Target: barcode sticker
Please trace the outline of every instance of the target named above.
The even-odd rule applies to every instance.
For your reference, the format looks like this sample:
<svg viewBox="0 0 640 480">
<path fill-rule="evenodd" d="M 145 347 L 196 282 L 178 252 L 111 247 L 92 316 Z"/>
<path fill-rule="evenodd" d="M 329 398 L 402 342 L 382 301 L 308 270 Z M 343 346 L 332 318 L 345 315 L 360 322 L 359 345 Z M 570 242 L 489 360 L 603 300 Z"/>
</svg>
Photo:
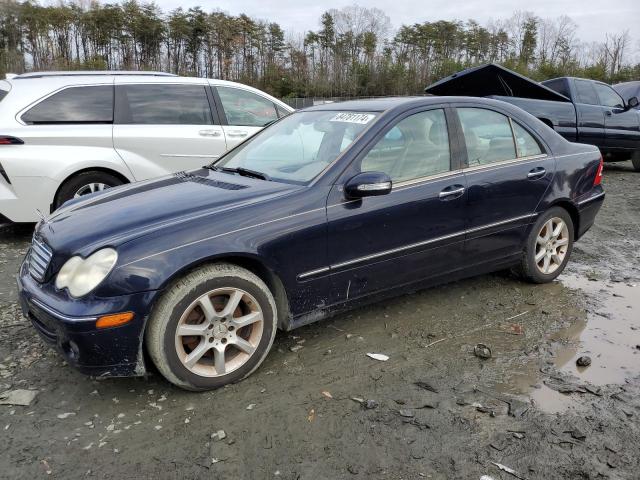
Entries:
<svg viewBox="0 0 640 480">
<path fill-rule="evenodd" d="M 366 124 L 370 122 L 376 116 L 372 114 L 361 113 L 347 112 L 337 113 L 333 118 L 330 119 L 331 122 L 343 122 L 361 124 Z"/>
</svg>

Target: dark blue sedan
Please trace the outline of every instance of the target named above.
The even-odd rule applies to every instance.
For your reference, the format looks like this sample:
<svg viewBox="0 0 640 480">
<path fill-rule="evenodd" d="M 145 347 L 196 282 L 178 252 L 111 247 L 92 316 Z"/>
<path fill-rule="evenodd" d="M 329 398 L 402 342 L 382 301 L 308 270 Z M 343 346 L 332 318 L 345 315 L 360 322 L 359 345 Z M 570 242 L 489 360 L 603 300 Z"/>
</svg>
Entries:
<svg viewBox="0 0 640 480">
<path fill-rule="evenodd" d="M 447 97 L 420 97 L 348 102 L 314 107 L 287 116 L 228 153 L 213 165 L 98 193 L 69 203 L 38 224 L 18 279 L 22 308 L 42 337 L 56 346 L 71 364 L 92 375 L 144 375 L 148 357 L 169 381 L 188 390 L 209 390 L 246 377 L 260 365 L 271 347 L 277 329 L 289 330 L 357 305 L 463 277 L 509 268 L 536 283 L 552 282 L 566 267 L 574 242 L 590 228 L 603 201 L 601 154 L 596 147 L 569 143 L 537 119 L 509 104 L 487 99 Z"/>
</svg>

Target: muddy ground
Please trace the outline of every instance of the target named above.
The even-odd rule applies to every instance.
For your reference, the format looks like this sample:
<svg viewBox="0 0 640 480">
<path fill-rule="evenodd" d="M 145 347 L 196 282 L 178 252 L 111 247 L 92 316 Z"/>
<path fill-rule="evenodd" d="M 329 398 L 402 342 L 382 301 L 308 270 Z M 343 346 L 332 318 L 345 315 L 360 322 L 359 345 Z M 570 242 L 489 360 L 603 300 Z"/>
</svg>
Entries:
<svg viewBox="0 0 640 480">
<path fill-rule="evenodd" d="M 277 336 L 274 348 L 261 368 L 244 382 L 211 393 L 195 394 L 176 390 L 156 374 L 148 378 L 94 380 L 75 372 L 43 344 L 17 309 L 14 274 L 31 238 L 29 227 L 0 228 L 0 392 L 19 388 L 39 391 L 30 407 L 0 405 L 0 478 L 55 478 L 376 479 L 479 479 L 483 474 L 495 479 L 551 479 L 640 478 L 640 175 L 623 162 L 605 168 L 606 201 L 595 226 L 576 246 L 568 271 L 556 283 L 539 286 L 525 284 L 505 273 L 484 276 L 409 295 Z M 474 346 L 480 342 L 492 348 L 492 359 L 482 360 L 473 355 Z M 591 356 L 592 366 L 576 368 L 575 361 L 581 354 Z M 367 358 L 368 351 L 389 355 L 387 363 Z M 219 430 L 225 431 L 226 438 L 211 437 Z"/>
</svg>

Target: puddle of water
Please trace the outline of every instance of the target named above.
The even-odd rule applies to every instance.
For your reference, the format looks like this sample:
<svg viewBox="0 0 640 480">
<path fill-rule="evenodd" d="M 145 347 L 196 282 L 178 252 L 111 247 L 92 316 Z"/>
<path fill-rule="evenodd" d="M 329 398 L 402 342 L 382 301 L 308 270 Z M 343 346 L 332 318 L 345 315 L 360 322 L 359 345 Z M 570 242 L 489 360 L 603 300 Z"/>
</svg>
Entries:
<svg viewBox="0 0 640 480">
<path fill-rule="evenodd" d="M 640 285 L 597 281 L 590 281 L 587 277 L 564 273 L 560 278 L 561 282 L 568 287 L 581 290 L 589 296 L 588 304 L 590 309 L 587 322 L 577 322 L 553 335 L 550 339 L 563 341 L 563 346 L 558 349 L 555 361 L 557 368 L 595 385 L 622 383 L 627 379 L 640 375 L 640 351 L 636 347 L 640 342 Z M 576 367 L 576 359 L 583 355 L 591 356 L 592 364 L 588 367 Z"/>
<path fill-rule="evenodd" d="M 561 371 L 594 385 L 621 384 L 626 380 L 640 375 L 640 351 L 636 347 L 640 342 L 640 284 L 604 281 L 590 281 L 586 276 L 564 273 L 560 278 L 562 284 L 567 287 L 580 290 L 586 294 L 589 311 L 586 320 L 576 320 L 568 327 L 553 334 L 548 338 L 557 342 L 559 346 L 555 351 L 554 364 Z M 559 413 L 578 406 L 574 396 L 558 392 L 548 387 L 543 383 L 537 365 L 527 364 L 515 368 L 507 380 L 494 386 L 498 392 L 511 395 L 525 395 L 534 401 L 538 408 L 549 413 Z M 592 364 L 588 367 L 577 367 L 576 359 L 586 354 L 592 358 Z"/>
<path fill-rule="evenodd" d="M 509 378 L 507 383 L 500 383 L 494 386 L 497 392 L 512 395 L 525 395 L 531 399 L 537 407 L 546 412 L 551 414 L 563 412 L 576 405 L 570 395 L 563 394 L 548 387 L 544 384 L 540 382 L 540 373 L 532 364 L 524 367 L 526 370 L 513 373 Z"/>
</svg>

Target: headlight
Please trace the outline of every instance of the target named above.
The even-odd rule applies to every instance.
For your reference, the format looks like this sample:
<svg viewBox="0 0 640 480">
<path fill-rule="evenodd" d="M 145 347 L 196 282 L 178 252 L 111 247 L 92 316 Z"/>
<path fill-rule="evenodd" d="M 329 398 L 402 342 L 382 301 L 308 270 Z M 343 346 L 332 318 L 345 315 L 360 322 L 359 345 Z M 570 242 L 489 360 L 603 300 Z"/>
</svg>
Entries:
<svg viewBox="0 0 640 480">
<path fill-rule="evenodd" d="M 94 253 L 85 259 L 75 256 L 69 259 L 62 267 L 57 275 L 55 284 L 58 289 L 67 288 L 71 296 L 76 298 L 84 296 L 95 288 L 103 281 L 113 268 L 117 261 L 117 253 L 114 249 L 108 248 L 104 248 Z"/>
</svg>

